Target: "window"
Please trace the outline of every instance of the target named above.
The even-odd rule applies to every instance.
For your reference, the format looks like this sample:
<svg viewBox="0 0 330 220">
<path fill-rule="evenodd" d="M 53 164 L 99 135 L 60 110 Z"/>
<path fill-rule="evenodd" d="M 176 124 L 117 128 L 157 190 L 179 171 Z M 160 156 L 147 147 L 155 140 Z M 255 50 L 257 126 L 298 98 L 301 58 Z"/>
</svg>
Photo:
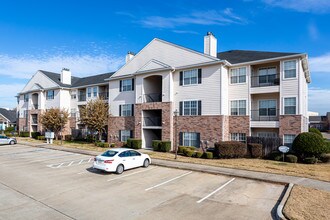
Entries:
<svg viewBox="0 0 330 220">
<path fill-rule="evenodd" d="M 29 100 L 29 95 L 28 94 L 24 94 L 24 102 L 28 102 Z"/>
<path fill-rule="evenodd" d="M 276 116 L 276 100 L 259 100 L 259 116 Z"/>
<path fill-rule="evenodd" d="M 126 142 L 127 140 L 127 139 L 131 138 L 131 135 L 132 131 L 130 130 L 120 130 L 120 141 L 122 142 Z"/>
<path fill-rule="evenodd" d="M 111 157 L 115 156 L 118 152 L 110 150 L 109 150 L 105 152 L 100 156 Z"/>
<path fill-rule="evenodd" d="M 180 102 L 180 115 L 201 115 L 201 101 L 182 101 L 184 102 Z"/>
<path fill-rule="evenodd" d="M 288 98 L 284 98 L 284 114 L 286 115 L 290 114 L 288 115 L 295 115 L 296 113 L 296 99 L 295 97 L 292 97 Z"/>
<path fill-rule="evenodd" d="M 54 90 L 48 90 L 46 95 L 46 99 L 49 100 L 54 99 Z"/>
<path fill-rule="evenodd" d="M 285 61 L 284 64 L 284 76 L 285 80 L 287 78 L 295 78 L 296 76 L 296 60 L 291 60 L 293 61 Z"/>
<path fill-rule="evenodd" d="M 125 105 L 121 105 L 119 106 L 120 116 L 132 116 L 134 115 L 133 110 L 134 112 L 134 105 L 132 104 L 123 104 Z"/>
<path fill-rule="evenodd" d="M 128 79 L 124 80 L 120 80 L 120 91 L 133 91 L 134 89 L 134 79 Z"/>
<path fill-rule="evenodd" d="M 88 97 L 91 97 L 91 92 L 92 88 L 90 87 L 88 88 L 87 89 L 87 93 Z"/>
<path fill-rule="evenodd" d="M 231 69 L 230 76 L 230 80 L 231 84 L 244 83 L 246 82 L 246 67 L 242 67 L 242 68 Z"/>
<path fill-rule="evenodd" d="M 259 71 L 258 75 L 259 79 L 259 84 L 265 84 L 274 83 L 276 76 L 276 68 L 274 67 L 268 67 L 266 68 L 260 68 Z"/>
<path fill-rule="evenodd" d="M 275 132 L 258 132 L 257 135 L 258 137 L 273 138 L 278 137 L 277 133 Z"/>
<path fill-rule="evenodd" d="M 71 94 L 71 99 L 76 99 L 76 94 Z"/>
<path fill-rule="evenodd" d="M 96 97 L 97 97 L 97 87 L 93 87 L 93 96 Z"/>
<path fill-rule="evenodd" d="M 234 100 L 236 101 L 231 101 L 231 115 L 246 115 L 246 100 Z"/>
<path fill-rule="evenodd" d="M 246 134 L 244 133 L 231 133 L 231 140 L 234 141 L 246 142 Z"/>
<path fill-rule="evenodd" d="M 291 147 L 293 142 L 295 138 L 295 135 L 289 134 L 284 134 L 283 143 L 285 146 Z"/>
<path fill-rule="evenodd" d="M 182 132 L 184 133 L 180 133 L 180 139 L 181 145 L 186 146 L 193 146 L 199 148 L 200 146 L 200 133 L 190 132 Z"/>
<path fill-rule="evenodd" d="M 130 155 L 133 156 L 140 156 L 142 155 L 138 152 L 133 150 L 130 150 Z"/>
<path fill-rule="evenodd" d="M 77 109 L 73 108 L 71 110 L 71 117 L 76 117 L 76 110 Z"/>
</svg>

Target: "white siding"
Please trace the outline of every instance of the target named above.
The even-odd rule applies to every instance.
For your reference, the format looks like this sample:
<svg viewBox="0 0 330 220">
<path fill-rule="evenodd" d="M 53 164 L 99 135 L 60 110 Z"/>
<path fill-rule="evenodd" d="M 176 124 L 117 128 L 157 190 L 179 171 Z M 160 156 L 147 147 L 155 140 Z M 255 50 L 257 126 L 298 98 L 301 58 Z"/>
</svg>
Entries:
<svg viewBox="0 0 330 220">
<path fill-rule="evenodd" d="M 110 110 L 110 114 L 113 116 L 119 116 L 119 105 L 124 104 L 134 104 L 135 102 L 135 90 L 137 89 L 136 87 L 134 91 L 126 91 L 120 92 L 119 89 L 120 80 L 111 80 L 109 83 L 109 90 Z"/>
<path fill-rule="evenodd" d="M 68 90 L 60 90 L 60 103 L 59 107 L 62 109 L 64 109 L 68 111 L 69 113 L 70 111 L 71 106 L 70 104 L 71 98 L 70 91 Z"/>
<path fill-rule="evenodd" d="M 59 108 L 60 106 L 60 90 L 56 89 L 58 90 L 54 90 L 54 99 L 45 100 L 45 109 L 55 108 Z M 45 96 L 47 96 L 47 91 L 45 91 Z"/>
<path fill-rule="evenodd" d="M 32 77 L 28 83 L 26 85 L 21 92 L 22 93 L 28 92 L 36 88 L 36 83 L 40 85 L 41 87 L 45 89 L 49 88 L 53 88 L 58 86 L 56 83 L 49 79 L 49 78 L 39 71 L 37 71 Z"/>
<path fill-rule="evenodd" d="M 221 81 L 220 88 L 219 88 L 221 92 L 221 100 L 220 98 L 221 104 L 221 109 L 220 114 L 223 115 L 229 115 L 229 110 L 228 103 L 229 105 L 228 95 L 229 91 L 228 90 L 228 70 L 226 67 L 222 66 L 221 67 Z"/>
<path fill-rule="evenodd" d="M 174 109 L 179 110 L 179 102 L 186 100 L 201 100 L 202 104 L 202 115 L 220 115 L 220 79 L 221 69 L 220 71 L 221 65 L 212 65 L 214 66 L 202 67 L 202 83 L 197 85 L 179 86 L 179 71 L 175 72 L 173 77 L 174 97 Z"/>
</svg>

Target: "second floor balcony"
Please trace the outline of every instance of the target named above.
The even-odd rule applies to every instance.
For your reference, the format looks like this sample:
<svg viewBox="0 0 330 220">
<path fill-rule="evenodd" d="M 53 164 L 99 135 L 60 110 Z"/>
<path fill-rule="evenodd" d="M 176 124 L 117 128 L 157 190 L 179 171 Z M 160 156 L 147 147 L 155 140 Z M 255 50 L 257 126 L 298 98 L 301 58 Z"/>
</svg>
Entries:
<svg viewBox="0 0 330 220">
<path fill-rule="evenodd" d="M 99 93 L 98 95 L 100 99 L 104 100 L 108 100 L 109 96 L 109 93 L 107 92 L 101 92 L 103 93 Z"/>
<path fill-rule="evenodd" d="M 251 78 L 251 87 L 263 87 L 272 86 L 276 86 L 280 85 L 280 74 L 276 73 L 278 74 L 260 75 L 252 75 Z"/>
<path fill-rule="evenodd" d="M 261 109 L 251 110 L 251 121 L 278 121 L 279 119 L 279 109 L 273 108 L 259 108 Z"/>
<path fill-rule="evenodd" d="M 78 100 L 79 102 L 86 101 L 86 93 L 82 93 L 78 94 Z"/>
<path fill-rule="evenodd" d="M 143 120 L 143 126 L 146 127 L 160 127 L 162 126 L 162 122 L 161 117 L 144 117 Z"/>
<path fill-rule="evenodd" d="M 149 102 L 162 102 L 162 94 L 160 93 L 151 93 L 149 94 L 144 94 L 143 96 L 144 102 L 148 103 Z"/>
</svg>

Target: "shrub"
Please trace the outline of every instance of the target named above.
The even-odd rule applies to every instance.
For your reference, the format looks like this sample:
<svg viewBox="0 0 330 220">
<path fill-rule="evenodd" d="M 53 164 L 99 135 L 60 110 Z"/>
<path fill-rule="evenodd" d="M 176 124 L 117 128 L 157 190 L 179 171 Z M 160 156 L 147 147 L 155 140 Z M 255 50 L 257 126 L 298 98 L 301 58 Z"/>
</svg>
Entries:
<svg viewBox="0 0 330 220">
<path fill-rule="evenodd" d="M 129 148 L 136 149 L 141 149 L 142 147 L 142 140 L 140 139 L 128 139 L 127 141 L 127 145 Z"/>
<path fill-rule="evenodd" d="M 192 157 L 193 156 L 195 152 L 192 150 L 187 149 L 188 150 L 185 150 L 184 154 L 186 155 L 184 156 Z"/>
<path fill-rule="evenodd" d="M 10 133 L 5 133 L 5 136 L 10 137 L 14 136 Z"/>
<path fill-rule="evenodd" d="M 65 141 L 71 141 L 72 139 L 72 135 L 65 135 L 64 138 Z"/>
<path fill-rule="evenodd" d="M 262 144 L 253 143 L 249 143 L 251 144 L 248 144 L 248 147 L 252 158 L 258 158 L 262 157 L 263 153 L 263 148 Z"/>
<path fill-rule="evenodd" d="M 46 139 L 45 136 L 38 136 L 37 139 L 40 140 L 45 140 Z"/>
<path fill-rule="evenodd" d="M 15 131 L 15 128 L 13 127 L 7 127 L 4 132 L 6 133 L 10 133 Z"/>
<path fill-rule="evenodd" d="M 160 144 L 159 151 L 164 152 L 169 152 L 171 149 L 171 141 L 162 141 Z"/>
<path fill-rule="evenodd" d="M 202 157 L 204 153 L 202 152 L 196 152 L 195 155 L 196 158 L 201 158 Z"/>
<path fill-rule="evenodd" d="M 132 139 L 128 138 L 130 139 L 127 139 L 126 144 L 127 149 L 128 148 L 132 148 Z"/>
<path fill-rule="evenodd" d="M 41 136 L 40 132 L 31 132 L 31 137 L 35 139 L 37 139 L 38 136 Z"/>
<path fill-rule="evenodd" d="M 306 132 L 299 134 L 294 140 L 292 146 L 292 150 L 298 154 L 301 158 L 310 157 L 316 156 L 317 157 L 321 155 L 322 153 L 326 153 L 327 149 L 327 147 L 323 139 L 318 135 L 314 133 L 310 132 Z"/>
<path fill-rule="evenodd" d="M 202 157 L 206 159 L 213 159 L 213 153 L 211 152 L 204 152 Z"/>
<path fill-rule="evenodd" d="M 111 143 L 110 146 L 110 148 L 115 148 L 116 146 L 116 144 L 115 143 Z"/>
<path fill-rule="evenodd" d="M 309 128 L 309 132 L 314 133 L 318 135 L 322 138 L 323 138 L 323 136 L 321 132 L 319 132 L 321 131 L 316 128 Z"/>
<path fill-rule="evenodd" d="M 152 146 L 154 151 L 159 151 L 160 149 L 161 140 L 153 140 L 152 142 Z"/>
<path fill-rule="evenodd" d="M 317 157 L 316 159 L 313 155 L 313 157 L 306 157 L 304 160 L 305 163 L 308 164 L 315 164 L 317 161 Z"/>
<path fill-rule="evenodd" d="M 25 132 L 21 131 L 19 135 L 21 137 L 29 137 L 29 132 Z"/>
<path fill-rule="evenodd" d="M 298 159 L 298 157 L 294 155 L 289 154 L 285 156 L 285 161 L 291 163 L 297 163 Z"/>
<path fill-rule="evenodd" d="M 214 154 L 215 157 L 232 158 L 244 157 L 247 153 L 247 148 L 246 144 L 236 141 L 227 141 L 223 142 L 219 142 L 215 143 L 215 147 Z"/>
<path fill-rule="evenodd" d="M 330 154 L 323 154 L 320 156 L 320 160 L 324 163 L 329 163 L 330 161 Z"/>
<path fill-rule="evenodd" d="M 187 149 L 186 146 L 179 146 L 178 149 L 178 154 L 183 154 L 184 153 L 184 149 Z"/>
</svg>

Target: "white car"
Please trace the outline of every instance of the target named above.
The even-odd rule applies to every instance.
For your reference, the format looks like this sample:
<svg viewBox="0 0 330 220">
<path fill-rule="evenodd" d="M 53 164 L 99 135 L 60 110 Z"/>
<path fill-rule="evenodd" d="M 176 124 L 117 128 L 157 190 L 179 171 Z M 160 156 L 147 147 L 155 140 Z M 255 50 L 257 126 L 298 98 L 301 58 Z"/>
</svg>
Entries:
<svg viewBox="0 0 330 220">
<path fill-rule="evenodd" d="M 16 138 L 7 137 L 7 136 L 0 135 L 0 144 L 11 144 L 9 145 L 17 144 L 17 142 Z"/>
<path fill-rule="evenodd" d="M 126 170 L 138 167 L 147 167 L 151 164 L 151 160 L 149 156 L 149 155 L 142 153 L 138 152 L 138 151 L 126 148 L 114 148 L 112 149 L 107 151 L 99 155 L 94 158 L 93 168 L 106 171 L 107 172 L 115 172 L 119 174 L 123 173 L 124 170 Z"/>
</svg>

